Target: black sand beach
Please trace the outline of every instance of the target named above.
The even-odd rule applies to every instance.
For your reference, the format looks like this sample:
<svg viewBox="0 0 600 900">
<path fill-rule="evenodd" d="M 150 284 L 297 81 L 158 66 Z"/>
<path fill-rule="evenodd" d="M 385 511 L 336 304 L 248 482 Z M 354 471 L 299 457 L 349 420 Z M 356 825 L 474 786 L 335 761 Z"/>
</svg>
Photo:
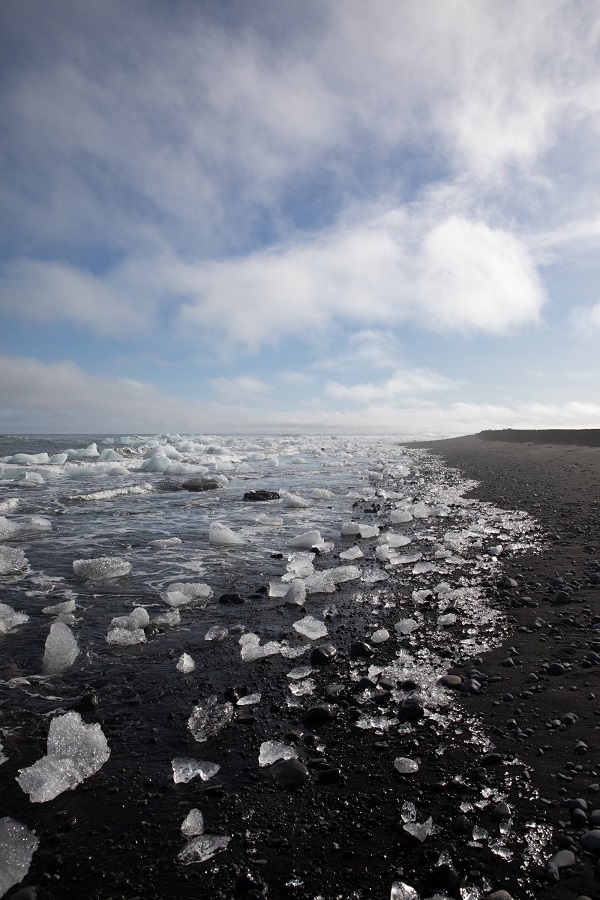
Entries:
<svg viewBox="0 0 600 900">
<path fill-rule="evenodd" d="M 481 722 L 494 750 L 483 751 L 458 732 L 440 754 L 435 722 L 423 719 L 418 731 L 396 749 L 404 755 L 421 757 L 419 773 L 401 776 L 387 764 L 398 737 L 355 729 L 356 707 L 346 684 L 335 699 L 324 688 L 340 681 L 342 670 L 334 660 L 319 676 L 314 706 L 339 698 L 335 719 L 327 720 L 326 711 L 306 717 L 287 709 L 277 687 L 286 666 L 279 656 L 256 662 L 250 689 L 262 689 L 265 711 L 239 718 L 211 742 L 211 754 L 228 760 L 229 777 L 181 785 L 144 769 L 144 747 L 159 744 L 165 772 L 180 749 L 176 736 L 190 714 L 187 692 L 166 693 L 160 683 L 107 684 L 97 697 L 84 697 L 77 705 L 108 734 L 115 759 L 129 759 L 130 787 L 103 770 L 83 786 L 39 807 L 43 841 L 23 884 L 6 895 L 13 900 L 69 900 L 76 897 L 103 900 L 163 900 L 174 897 L 249 900 L 288 898 L 389 898 L 393 882 L 409 884 L 425 899 L 440 891 L 458 899 L 465 884 L 478 891 L 464 896 L 519 900 L 538 895 L 550 898 L 600 898 L 595 834 L 587 837 L 600 815 L 600 717 L 600 432 L 491 432 L 425 444 L 469 477 L 481 481 L 475 495 L 502 507 L 527 510 L 548 534 L 543 553 L 501 560 L 500 573 L 484 587 L 492 603 L 507 611 L 513 631 L 503 646 L 485 656 L 448 667 L 456 677 L 458 701 Z M 255 764 L 247 765 L 265 722 L 268 717 L 273 735 L 302 745 L 308 778 L 296 789 L 282 789 Z M 174 861 L 181 848 L 180 822 L 194 804 L 202 808 L 210 832 L 232 836 L 227 851 L 203 864 L 183 867 Z M 539 860 L 524 869 L 471 838 L 474 825 L 496 835 L 509 814 L 516 835 L 553 833 Z M 416 805 L 419 823 L 430 817 L 438 830 L 421 843 L 405 832 L 401 812 L 405 801 Z M 20 756 L 28 763 L 42 755 L 47 726 L 32 719 L 31 745 Z M 14 818 L 28 821 L 28 801 L 13 781 L 5 800 Z M 506 802 L 477 806 L 480 799 L 506 783 L 506 773 L 515 773 Z M 351 619 L 343 627 L 345 656 L 364 635 Z M 318 751 L 323 736 L 327 753 Z"/>
</svg>

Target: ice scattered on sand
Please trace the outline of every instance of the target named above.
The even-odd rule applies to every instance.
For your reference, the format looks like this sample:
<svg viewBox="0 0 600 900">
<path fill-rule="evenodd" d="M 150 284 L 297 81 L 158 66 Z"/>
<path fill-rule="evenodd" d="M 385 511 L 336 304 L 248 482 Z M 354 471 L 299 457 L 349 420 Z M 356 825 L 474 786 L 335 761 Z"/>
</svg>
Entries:
<svg viewBox="0 0 600 900">
<path fill-rule="evenodd" d="M 304 618 L 293 623 L 293 627 L 298 633 L 311 640 L 316 640 L 326 636 L 329 632 L 323 622 L 310 615 L 304 616 Z"/>
<path fill-rule="evenodd" d="M 260 644 L 260 639 L 258 635 L 249 631 L 238 640 L 241 646 L 241 657 L 244 662 L 250 662 L 282 652 L 283 645 L 279 642 L 271 641 L 263 645 Z"/>
<path fill-rule="evenodd" d="M 321 548 L 324 546 L 325 542 L 323 538 L 318 530 L 311 530 L 295 537 L 288 541 L 288 547 L 310 549 L 314 547 Z"/>
<path fill-rule="evenodd" d="M 10 817 L 0 818 L 0 898 L 10 889 L 24 879 L 29 869 L 33 855 L 39 846 L 39 840 L 34 832 L 30 831 L 25 825 Z"/>
<path fill-rule="evenodd" d="M 417 772 L 419 768 L 419 764 L 414 760 L 403 757 L 397 757 L 394 761 L 394 768 L 401 774 L 411 774 Z"/>
<path fill-rule="evenodd" d="M 239 706 L 247 706 L 260 704 L 262 695 L 259 691 L 254 693 L 248 694 L 238 699 L 236 705 Z"/>
<path fill-rule="evenodd" d="M 259 761 L 259 766 L 264 767 L 268 766 L 279 760 L 297 758 L 298 754 L 297 750 L 290 746 L 277 741 L 266 741 L 260 744 Z"/>
<path fill-rule="evenodd" d="M 23 613 L 18 613 L 10 606 L 8 604 L 0 603 L 0 634 L 7 634 L 11 632 L 16 628 L 29 620 L 29 616 Z"/>
<path fill-rule="evenodd" d="M 327 572 L 318 572 L 312 575 L 309 575 L 304 581 L 307 593 L 311 594 L 316 593 L 333 593 L 336 589 L 336 585 L 332 576 Z"/>
<path fill-rule="evenodd" d="M 214 522 L 210 524 L 209 533 L 209 542 L 214 545 L 219 546 L 238 546 L 243 545 L 247 542 L 242 537 L 227 526 L 219 522 Z"/>
<path fill-rule="evenodd" d="M 197 704 L 193 709 L 188 721 L 188 727 L 197 742 L 205 742 L 218 733 L 229 724 L 233 716 L 233 705 L 229 702 L 219 705 L 217 696 L 211 696 L 202 704 Z"/>
<path fill-rule="evenodd" d="M 290 585 L 284 595 L 284 599 L 287 604 L 299 606 L 303 606 L 306 601 L 306 584 L 300 579 L 295 579 Z"/>
<path fill-rule="evenodd" d="M 407 523 L 413 520 L 412 514 L 408 510 L 401 508 L 390 511 L 390 520 L 392 524 L 400 524 Z"/>
<path fill-rule="evenodd" d="M 192 808 L 184 820 L 181 826 L 181 833 L 188 838 L 194 837 L 204 833 L 204 825 L 203 814 L 198 808 Z"/>
<path fill-rule="evenodd" d="M 439 616 L 437 622 L 439 626 L 443 627 L 447 627 L 456 623 L 458 617 L 453 613 L 448 613 L 443 615 Z"/>
<path fill-rule="evenodd" d="M 313 679 L 307 678 L 307 679 L 290 684 L 290 691 L 295 697 L 304 696 L 313 693 L 316 688 L 316 684 Z"/>
<path fill-rule="evenodd" d="M 25 570 L 28 566 L 28 560 L 24 553 L 21 549 L 9 547 L 0 547 L 0 575 L 7 575 L 18 574 Z"/>
<path fill-rule="evenodd" d="M 78 643 L 69 626 L 62 622 L 56 622 L 51 625 L 49 634 L 46 640 L 43 661 L 43 674 L 60 674 L 72 666 L 79 653 Z"/>
<path fill-rule="evenodd" d="M 223 626 L 214 625 L 209 628 L 205 636 L 205 641 L 214 641 L 219 642 L 224 640 L 228 637 L 229 633 L 229 629 Z"/>
<path fill-rule="evenodd" d="M 432 817 L 429 817 L 424 823 L 413 822 L 409 822 L 403 825 L 403 830 L 421 842 L 425 841 L 427 837 L 437 832 L 437 827 L 433 825 Z"/>
<path fill-rule="evenodd" d="M 393 882 L 391 890 L 390 900 L 420 900 L 420 897 L 417 891 L 409 885 L 403 882 Z"/>
<path fill-rule="evenodd" d="M 394 627 L 397 634 L 402 635 L 406 635 L 410 634 L 419 628 L 419 624 L 413 619 L 404 619 L 397 622 Z"/>
<path fill-rule="evenodd" d="M 339 554 L 340 559 L 343 559 L 349 561 L 363 557 L 364 555 L 358 546 L 356 545 Z"/>
<path fill-rule="evenodd" d="M 123 558 L 115 557 L 101 557 L 92 559 L 73 561 L 73 569 L 76 576 L 89 580 L 102 580 L 123 577 L 129 574 L 132 569 L 132 564 Z"/>
<path fill-rule="evenodd" d="M 200 777 L 202 781 L 207 781 L 215 775 L 220 769 L 219 765 L 212 762 L 188 758 L 175 758 L 172 761 L 173 777 L 174 783 L 187 783 L 196 777 Z"/>
<path fill-rule="evenodd" d="M 47 745 L 47 755 L 29 767 L 20 770 L 17 780 L 23 791 L 29 795 L 31 802 L 46 802 L 53 799 L 64 791 L 72 789 L 99 770 L 109 758 L 110 752 L 106 739 L 99 724 L 86 725 L 78 712 L 70 711 L 52 719 L 50 724 Z"/>
<path fill-rule="evenodd" d="M 192 657 L 187 653 L 183 653 L 180 657 L 178 661 L 176 666 L 177 670 L 184 674 L 188 674 L 195 670 L 196 666 L 194 661 Z"/>
<path fill-rule="evenodd" d="M 229 836 L 202 834 L 190 840 L 178 855 L 177 860 L 184 865 L 195 863 L 204 862 L 216 855 L 219 852 L 225 850 L 231 839 Z"/>
<path fill-rule="evenodd" d="M 302 665 L 304 666 L 299 666 L 287 673 L 287 677 L 292 680 L 298 680 L 303 679 L 307 677 L 311 674 L 313 670 L 311 665 Z"/>
</svg>

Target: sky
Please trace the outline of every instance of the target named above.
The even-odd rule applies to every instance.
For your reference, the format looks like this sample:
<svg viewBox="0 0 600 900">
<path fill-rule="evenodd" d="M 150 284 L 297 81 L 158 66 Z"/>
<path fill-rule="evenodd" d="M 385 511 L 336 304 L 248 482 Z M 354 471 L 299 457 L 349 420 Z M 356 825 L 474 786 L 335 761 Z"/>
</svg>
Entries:
<svg viewBox="0 0 600 900">
<path fill-rule="evenodd" d="M 600 427 L 600 4 L 583 0 L 287 0 L 3 0 L 0 9 L 0 433 L 86 432 L 467 434 L 486 428 Z"/>
</svg>

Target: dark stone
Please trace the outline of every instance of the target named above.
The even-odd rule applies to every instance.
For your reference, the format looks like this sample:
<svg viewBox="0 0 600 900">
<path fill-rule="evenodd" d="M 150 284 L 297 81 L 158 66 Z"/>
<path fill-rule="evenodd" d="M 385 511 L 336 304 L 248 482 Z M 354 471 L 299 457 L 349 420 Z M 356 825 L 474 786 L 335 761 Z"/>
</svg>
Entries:
<svg viewBox="0 0 600 900">
<path fill-rule="evenodd" d="M 398 711 L 398 719 L 401 721 L 416 721 L 424 716 L 424 709 L 420 702 L 416 698 L 408 697 L 403 700 Z"/>
<path fill-rule="evenodd" d="M 495 752 L 490 752 L 483 755 L 480 760 L 481 765 L 488 767 L 502 763 L 503 759 L 502 754 Z"/>
<path fill-rule="evenodd" d="M 341 684 L 332 684 L 326 686 L 324 691 L 327 701 L 336 701 L 342 696 L 345 691 L 345 685 Z"/>
<path fill-rule="evenodd" d="M 218 602 L 225 605 L 228 604 L 243 604 L 244 600 L 238 593 L 234 592 L 226 592 L 219 597 Z"/>
<path fill-rule="evenodd" d="M 582 846 L 586 851 L 600 855 L 600 829 L 593 829 L 583 834 L 580 838 L 580 842 Z"/>
<path fill-rule="evenodd" d="M 240 698 L 245 696 L 250 693 L 249 687 L 244 684 L 231 687 L 225 690 L 224 695 L 225 700 L 229 701 L 235 704 Z"/>
<path fill-rule="evenodd" d="M 195 477 L 182 483 L 180 488 L 192 492 L 202 492 L 216 490 L 222 487 L 223 483 L 219 479 L 208 477 Z"/>
<path fill-rule="evenodd" d="M 325 665 L 333 661 L 333 660 L 337 655 L 337 649 L 331 644 L 321 644 L 314 648 L 311 654 L 311 663 L 315 665 Z"/>
<path fill-rule="evenodd" d="M 309 777 L 309 770 L 299 759 L 287 759 L 285 760 L 280 760 L 271 765 L 269 770 L 271 777 L 277 786 L 286 789 L 293 789 L 302 785 Z"/>
<path fill-rule="evenodd" d="M 307 727 L 312 728 L 326 723 L 331 721 L 336 717 L 337 711 L 329 704 L 320 704 L 310 708 L 304 713 L 303 720 L 303 724 Z"/>
<path fill-rule="evenodd" d="M 341 779 L 341 770 L 338 768 L 323 768 L 317 774 L 317 782 L 321 785 L 328 785 L 336 783 Z"/>
<path fill-rule="evenodd" d="M 234 885 L 234 900 L 258 900 L 265 897 L 268 891 L 267 885 L 258 877 L 249 871 L 246 871 L 239 876 Z"/>
<path fill-rule="evenodd" d="M 459 687 L 463 683 L 461 676 L 448 674 L 440 677 L 440 683 L 444 686 L 454 688 Z"/>
<path fill-rule="evenodd" d="M 449 892 L 454 893 L 459 885 L 459 876 L 453 864 L 449 863 L 443 863 L 436 866 L 433 873 L 434 881 L 437 887 L 440 887 Z"/>
<path fill-rule="evenodd" d="M 566 667 L 561 663 L 555 662 L 548 665 L 548 672 L 550 675 L 557 676 L 564 674 L 566 671 Z"/>
<path fill-rule="evenodd" d="M 350 654 L 352 659 L 365 658 L 374 655 L 374 651 L 371 645 L 364 641 L 356 641 L 351 645 Z"/>
<path fill-rule="evenodd" d="M 243 500 L 247 502 L 262 502 L 280 499 L 280 494 L 276 492 L 264 490 L 260 490 L 256 491 L 248 491 L 243 496 Z"/>
<path fill-rule="evenodd" d="M 506 802 L 500 801 L 494 808 L 492 812 L 492 817 L 496 820 L 501 820 L 510 818 L 512 814 L 510 808 Z"/>
</svg>

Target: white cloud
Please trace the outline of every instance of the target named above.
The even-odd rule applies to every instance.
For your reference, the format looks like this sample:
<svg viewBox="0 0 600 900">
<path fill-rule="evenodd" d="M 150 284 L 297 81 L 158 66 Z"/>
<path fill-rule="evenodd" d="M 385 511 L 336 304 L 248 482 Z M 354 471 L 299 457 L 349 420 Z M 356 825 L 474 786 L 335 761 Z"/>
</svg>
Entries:
<svg viewBox="0 0 600 900">
<path fill-rule="evenodd" d="M 213 389 L 224 399 L 233 401 L 242 398 L 256 398 L 270 391 L 270 386 L 258 378 L 251 376 L 240 376 L 231 378 L 219 377 L 208 380 Z"/>
<path fill-rule="evenodd" d="M 456 386 L 454 382 L 436 373 L 421 369 L 412 370 L 398 370 L 388 379 L 379 383 L 359 383 L 348 385 L 333 381 L 328 382 L 325 386 L 325 393 L 336 400 L 362 406 L 382 402 L 393 402 L 396 398 L 406 395 L 411 395 L 448 390 Z"/>
<path fill-rule="evenodd" d="M 570 322 L 573 329 L 577 334 L 596 338 L 600 328 L 600 301 L 589 307 L 584 307 L 578 306 L 573 309 L 570 316 Z"/>
</svg>

